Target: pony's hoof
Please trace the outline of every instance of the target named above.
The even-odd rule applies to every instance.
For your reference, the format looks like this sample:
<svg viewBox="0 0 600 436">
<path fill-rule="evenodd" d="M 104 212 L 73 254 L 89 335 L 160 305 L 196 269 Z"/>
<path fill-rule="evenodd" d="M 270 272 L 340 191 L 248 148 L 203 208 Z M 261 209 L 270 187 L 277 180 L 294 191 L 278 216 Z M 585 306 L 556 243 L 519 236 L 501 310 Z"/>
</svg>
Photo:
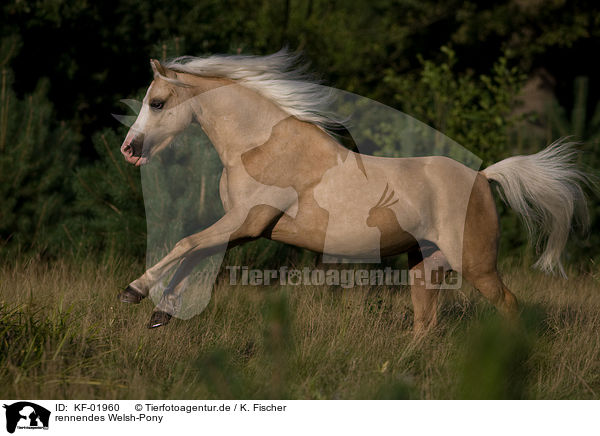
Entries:
<svg viewBox="0 0 600 436">
<path fill-rule="evenodd" d="M 160 311 L 154 311 L 147 326 L 150 329 L 160 327 L 168 324 L 172 316 L 166 312 L 158 310 Z"/>
<path fill-rule="evenodd" d="M 139 304 L 145 296 L 130 286 L 127 286 L 127 288 L 118 294 L 118 297 L 121 302 L 133 304 Z"/>
</svg>

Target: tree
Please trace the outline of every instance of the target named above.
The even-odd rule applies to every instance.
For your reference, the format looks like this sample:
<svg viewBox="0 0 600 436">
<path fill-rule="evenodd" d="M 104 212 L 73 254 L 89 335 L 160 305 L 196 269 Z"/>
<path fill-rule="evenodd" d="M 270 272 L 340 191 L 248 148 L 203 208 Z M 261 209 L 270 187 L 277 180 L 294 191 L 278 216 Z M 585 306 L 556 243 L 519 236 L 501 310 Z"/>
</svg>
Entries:
<svg viewBox="0 0 600 436">
<path fill-rule="evenodd" d="M 79 138 L 64 123 L 54 121 L 52 106 L 46 97 L 48 82 L 42 79 L 32 93 L 19 100 L 12 89 L 13 77 L 9 64 L 21 44 L 17 37 L 3 39 L 0 48 L 0 68 L 1 72 L 0 95 L 0 199 L 0 246 L 5 247 L 10 243 L 11 248 L 26 251 L 59 252 L 69 234 L 61 223 L 68 214 L 71 193 L 68 187 L 70 174 L 75 162 L 75 148 Z"/>
</svg>

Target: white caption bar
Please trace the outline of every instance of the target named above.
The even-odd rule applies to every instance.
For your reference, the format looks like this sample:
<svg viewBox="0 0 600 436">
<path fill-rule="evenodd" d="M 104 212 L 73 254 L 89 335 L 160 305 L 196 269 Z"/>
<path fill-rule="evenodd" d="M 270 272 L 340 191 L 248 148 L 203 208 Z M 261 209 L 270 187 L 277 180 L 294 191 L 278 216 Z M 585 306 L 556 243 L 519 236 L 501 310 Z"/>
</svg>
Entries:
<svg viewBox="0 0 600 436">
<path fill-rule="evenodd" d="M 40 433 L 34 430 L 42 430 L 42 435 L 128 435 L 154 431 L 181 434 L 305 435 L 310 434 L 380 434 L 391 431 L 395 434 L 404 434 L 485 435 L 524 434 L 528 432 L 547 435 L 580 434 L 599 431 L 597 420 L 599 405 L 597 401 L 280 401 L 179 401 L 175 400 L 101 401 L 0 400 L 5 407 L 0 415 L 1 434 L 13 434 L 23 436 Z"/>
</svg>

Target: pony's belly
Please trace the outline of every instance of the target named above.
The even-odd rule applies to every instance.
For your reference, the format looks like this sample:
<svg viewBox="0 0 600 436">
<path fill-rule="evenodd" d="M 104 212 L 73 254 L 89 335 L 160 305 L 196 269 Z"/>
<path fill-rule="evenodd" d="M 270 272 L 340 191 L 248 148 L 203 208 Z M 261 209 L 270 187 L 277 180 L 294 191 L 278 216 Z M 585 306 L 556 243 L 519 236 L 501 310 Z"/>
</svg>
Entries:
<svg viewBox="0 0 600 436">
<path fill-rule="evenodd" d="M 393 230 L 376 228 L 356 223 L 355 229 L 346 231 L 342 226 L 333 228 L 329 227 L 325 236 L 323 251 L 324 254 L 328 254 L 333 256 L 352 257 L 366 260 L 377 261 L 382 257 L 398 254 L 407 251 L 417 244 L 416 240 L 412 235 L 396 225 Z"/>
<path fill-rule="evenodd" d="M 417 245 L 416 238 L 408 232 L 403 230 L 395 219 L 388 223 L 379 221 L 374 224 L 364 219 L 356 220 L 344 219 L 336 220 L 324 213 L 319 214 L 314 210 L 310 213 L 304 213 L 301 209 L 295 219 L 286 214 L 282 216 L 266 236 L 273 240 L 286 243 L 333 256 L 377 260 L 381 257 L 393 255 L 405 252 Z"/>
<path fill-rule="evenodd" d="M 417 240 L 410 233 L 406 232 L 400 232 L 397 234 L 390 238 L 381 238 L 380 249 L 380 255 L 381 257 L 397 255 L 401 253 L 404 253 L 418 246 Z"/>
</svg>

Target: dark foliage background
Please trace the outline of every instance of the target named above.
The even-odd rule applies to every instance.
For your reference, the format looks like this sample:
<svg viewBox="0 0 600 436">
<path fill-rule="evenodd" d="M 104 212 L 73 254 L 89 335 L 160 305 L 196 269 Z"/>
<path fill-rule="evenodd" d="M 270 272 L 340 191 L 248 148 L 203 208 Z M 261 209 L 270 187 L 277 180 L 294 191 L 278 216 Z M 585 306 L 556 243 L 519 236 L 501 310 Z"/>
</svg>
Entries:
<svg viewBox="0 0 600 436">
<path fill-rule="evenodd" d="M 582 142 L 582 162 L 592 169 L 600 167 L 600 80 L 600 65 L 593 57 L 600 52 L 600 6 L 594 1 L 532 0 L 461 1 L 401 0 L 277 0 L 205 0 L 92 2 L 85 0 L 10 1 L 0 5 L 0 256 L 7 259 L 29 254 L 51 258 L 67 255 L 83 256 L 144 255 L 146 229 L 139 170 L 125 164 L 117 151 L 126 131 L 110 114 L 128 112 L 119 99 L 139 97 L 151 80 L 149 58 L 222 53 L 268 54 L 285 46 L 302 52 L 325 84 L 373 98 L 410 114 L 447 134 L 483 158 L 486 165 L 514 154 L 535 152 L 557 137 L 571 135 Z M 591 236 L 572 240 L 567 259 L 590 269 L 600 260 L 600 201 L 590 192 Z M 503 229 L 502 252 L 529 256 L 522 226 L 512 213 L 499 204 Z M 382 141 L 373 153 L 394 154 L 393 144 Z"/>
</svg>

